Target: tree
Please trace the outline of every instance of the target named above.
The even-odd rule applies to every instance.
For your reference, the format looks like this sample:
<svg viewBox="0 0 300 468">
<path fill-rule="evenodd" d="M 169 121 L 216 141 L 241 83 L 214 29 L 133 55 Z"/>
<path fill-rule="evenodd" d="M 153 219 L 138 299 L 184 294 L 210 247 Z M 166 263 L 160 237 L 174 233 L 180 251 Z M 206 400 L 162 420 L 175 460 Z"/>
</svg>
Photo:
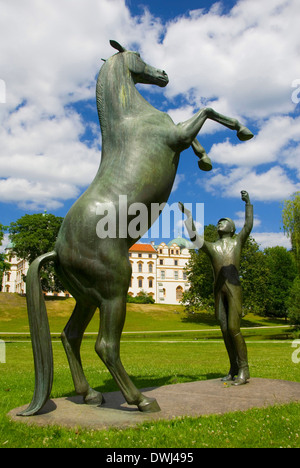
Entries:
<svg viewBox="0 0 300 468">
<path fill-rule="evenodd" d="M 1 247 L 4 236 L 4 229 L 5 229 L 3 225 L 0 223 L 0 245 Z"/>
<path fill-rule="evenodd" d="M 287 302 L 288 316 L 292 324 L 296 325 L 299 330 L 300 326 L 300 277 L 298 276 L 297 276 L 294 281 L 292 286 L 290 290 L 290 294 L 288 299 Z"/>
<path fill-rule="evenodd" d="M 54 246 L 63 219 L 52 214 L 44 213 L 42 214 L 25 215 L 15 222 L 10 223 L 9 234 L 10 239 L 13 244 L 14 251 L 18 257 L 25 259 L 30 263 L 36 258 L 41 255 L 52 250 Z M 54 268 L 50 265 L 46 265 L 41 271 L 41 278 L 42 286 L 44 291 L 59 291 L 65 289 L 54 273 Z"/>
<path fill-rule="evenodd" d="M 2 283 L 3 275 L 5 271 L 9 270 L 10 266 L 7 262 L 6 260 L 6 256 L 4 253 L 0 253 L 0 292 L 2 289 Z M 5 229 L 6 231 L 6 226 L 3 226 L 0 222 L 0 246 L 1 246 L 3 241 L 4 235 Z"/>
<path fill-rule="evenodd" d="M 243 310 L 245 314 L 249 311 L 263 315 L 265 311 L 267 299 L 267 287 L 268 269 L 266 264 L 264 255 L 256 241 L 250 236 L 249 236 L 242 251 L 240 270 L 240 277 L 243 295 Z"/>
<path fill-rule="evenodd" d="M 297 273 L 295 261 L 293 255 L 286 248 L 279 246 L 264 249 L 264 253 L 268 270 L 267 286 L 268 290 L 268 299 L 266 306 L 265 315 L 270 316 L 287 317 L 287 301 L 294 281 Z"/>
<path fill-rule="evenodd" d="M 296 192 L 290 200 L 285 200 L 282 213 L 282 219 L 284 232 L 286 233 L 291 240 L 292 246 L 292 250 L 295 256 L 298 273 L 300 275 L 300 192 Z"/>
</svg>

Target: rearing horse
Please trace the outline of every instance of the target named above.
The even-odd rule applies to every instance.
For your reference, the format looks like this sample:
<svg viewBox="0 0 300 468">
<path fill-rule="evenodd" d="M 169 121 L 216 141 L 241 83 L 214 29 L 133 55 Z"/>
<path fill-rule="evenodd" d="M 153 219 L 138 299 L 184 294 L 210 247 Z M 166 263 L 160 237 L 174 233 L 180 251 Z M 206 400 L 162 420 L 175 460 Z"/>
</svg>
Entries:
<svg viewBox="0 0 300 468">
<path fill-rule="evenodd" d="M 124 236 L 98 238 L 97 223 L 99 219 L 99 207 L 110 204 L 114 207 L 118 232 L 120 195 L 126 195 L 128 204 L 139 202 L 150 208 L 151 203 L 162 203 L 167 201 L 173 185 L 181 152 L 191 146 L 200 159 L 198 166 L 204 170 L 211 169 L 204 150 L 195 138 L 208 118 L 237 131 L 238 138 L 243 141 L 252 138 L 253 134 L 236 120 L 219 114 L 210 108 L 204 108 L 186 122 L 175 125 L 170 117 L 151 106 L 136 89 L 136 83 L 154 84 L 164 88 L 168 82 L 167 74 L 146 64 L 137 52 L 128 51 L 115 41 L 110 44 L 119 51 L 104 63 L 98 76 L 96 92 L 98 112 L 102 134 L 102 154 L 100 166 L 93 181 L 86 191 L 74 204 L 64 219 L 53 251 L 39 257 L 30 266 L 27 277 L 27 303 L 35 367 L 35 389 L 32 401 L 27 409 L 20 414 L 27 416 L 37 413 L 48 399 L 52 388 L 53 368 L 51 341 L 47 313 L 39 279 L 40 267 L 47 262 L 53 260 L 56 272 L 67 290 L 72 294 L 76 301 L 75 309 L 62 334 L 62 340 L 68 359 L 76 392 L 84 396 L 85 403 L 99 405 L 103 402 L 102 394 L 91 388 L 86 380 L 81 363 L 80 348 L 84 332 L 96 310 L 100 308 L 100 328 L 95 350 L 110 371 L 128 403 L 137 405 L 140 411 L 152 412 L 160 409 L 155 399 L 146 398 L 135 386 L 125 371 L 120 358 L 120 341 L 126 314 L 126 301 L 131 275 L 131 266 L 128 256 L 128 250 L 145 232 L 140 233 L 140 237 Z"/>
</svg>

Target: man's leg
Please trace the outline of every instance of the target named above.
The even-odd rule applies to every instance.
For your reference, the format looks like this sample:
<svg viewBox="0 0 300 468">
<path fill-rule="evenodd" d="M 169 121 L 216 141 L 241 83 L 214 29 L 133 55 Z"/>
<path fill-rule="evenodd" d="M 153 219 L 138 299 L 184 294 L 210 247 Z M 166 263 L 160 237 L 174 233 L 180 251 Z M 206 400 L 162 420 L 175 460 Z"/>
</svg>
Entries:
<svg viewBox="0 0 300 468">
<path fill-rule="evenodd" d="M 238 365 L 237 355 L 235 349 L 235 345 L 229 332 L 228 325 L 228 306 L 226 297 L 221 293 L 219 293 L 216 299 L 216 315 L 219 320 L 224 342 L 226 348 L 230 363 L 230 369 L 227 375 L 222 378 L 222 381 L 226 382 L 229 381 L 233 381 L 235 375 L 237 375 L 239 370 Z"/>
<path fill-rule="evenodd" d="M 242 305 L 241 288 L 239 287 L 233 290 L 228 296 L 228 308 L 229 312 L 228 323 L 229 332 L 235 348 L 235 352 L 237 357 L 238 367 L 238 373 L 237 377 L 234 381 L 234 385 L 238 385 L 245 384 L 250 377 L 248 361 L 247 347 L 244 339 L 240 330 L 240 326 L 242 311 Z"/>
</svg>

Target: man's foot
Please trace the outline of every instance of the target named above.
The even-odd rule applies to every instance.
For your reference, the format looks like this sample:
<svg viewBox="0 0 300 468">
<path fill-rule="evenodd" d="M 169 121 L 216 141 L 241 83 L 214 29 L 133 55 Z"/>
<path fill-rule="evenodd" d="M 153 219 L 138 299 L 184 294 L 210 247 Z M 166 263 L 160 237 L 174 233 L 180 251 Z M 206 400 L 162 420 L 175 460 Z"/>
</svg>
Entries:
<svg viewBox="0 0 300 468">
<path fill-rule="evenodd" d="M 238 369 L 230 369 L 228 375 L 225 376 L 220 380 L 224 382 L 229 382 L 234 380 L 235 375 L 239 374 L 238 373 Z"/>
<path fill-rule="evenodd" d="M 248 379 L 250 379 L 250 374 L 249 369 L 250 368 L 246 367 L 241 369 L 240 370 L 237 377 L 234 380 L 232 384 L 232 385 L 237 386 L 246 384 Z"/>
</svg>

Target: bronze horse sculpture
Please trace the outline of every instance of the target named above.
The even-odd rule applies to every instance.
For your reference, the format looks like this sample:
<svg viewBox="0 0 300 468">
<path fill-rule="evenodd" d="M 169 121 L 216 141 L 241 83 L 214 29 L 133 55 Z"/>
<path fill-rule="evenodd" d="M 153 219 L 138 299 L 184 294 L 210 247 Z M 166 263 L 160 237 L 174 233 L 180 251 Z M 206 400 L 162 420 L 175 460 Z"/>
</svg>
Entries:
<svg viewBox="0 0 300 468">
<path fill-rule="evenodd" d="M 128 250 L 145 232 L 140 233 L 138 238 L 128 235 L 98 238 L 97 223 L 99 219 L 99 206 L 113 205 L 118 220 L 120 195 L 127 195 L 128 205 L 138 202 L 150 207 L 152 203 L 162 204 L 168 200 L 174 181 L 181 152 L 191 146 L 198 157 L 200 169 L 209 170 L 211 166 L 203 148 L 195 138 L 207 119 L 211 119 L 237 132 L 238 138 L 242 141 L 252 138 L 253 134 L 236 120 L 219 114 L 210 108 L 203 108 L 188 121 L 175 125 L 168 115 L 157 110 L 144 99 L 135 87 L 137 83 L 154 84 L 164 88 L 168 83 L 168 77 L 165 72 L 148 65 L 142 60 L 139 53 L 127 50 L 115 41 L 109 41 L 118 52 L 105 61 L 99 72 L 96 89 L 97 106 L 102 135 L 102 154 L 100 166 L 94 179 L 83 195 L 77 200 L 65 217 L 53 251 L 40 256 L 30 266 L 27 277 L 27 304 L 35 368 L 35 389 L 31 404 L 20 414 L 27 416 L 35 414 L 43 407 L 50 395 L 53 376 L 53 363 L 51 341 L 47 313 L 39 279 L 40 268 L 47 262 L 54 261 L 55 271 L 66 288 L 76 300 L 76 306 L 61 336 L 68 360 L 76 392 L 82 395 L 87 404 L 99 405 L 104 402 L 101 394 L 90 387 L 83 372 L 80 354 L 80 348 L 84 332 L 96 310 L 100 308 L 100 327 L 95 349 L 115 380 L 128 403 L 137 405 L 140 411 L 153 412 L 160 409 L 155 399 L 146 398 L 135 386 L 124 369 L 120 357 L 120 341 L 126 314 L 126 301 L 131 275 L 131 266 L 128 256 Z M 147 230 L 155 220 L 149 219 Z"/>
</svg>

